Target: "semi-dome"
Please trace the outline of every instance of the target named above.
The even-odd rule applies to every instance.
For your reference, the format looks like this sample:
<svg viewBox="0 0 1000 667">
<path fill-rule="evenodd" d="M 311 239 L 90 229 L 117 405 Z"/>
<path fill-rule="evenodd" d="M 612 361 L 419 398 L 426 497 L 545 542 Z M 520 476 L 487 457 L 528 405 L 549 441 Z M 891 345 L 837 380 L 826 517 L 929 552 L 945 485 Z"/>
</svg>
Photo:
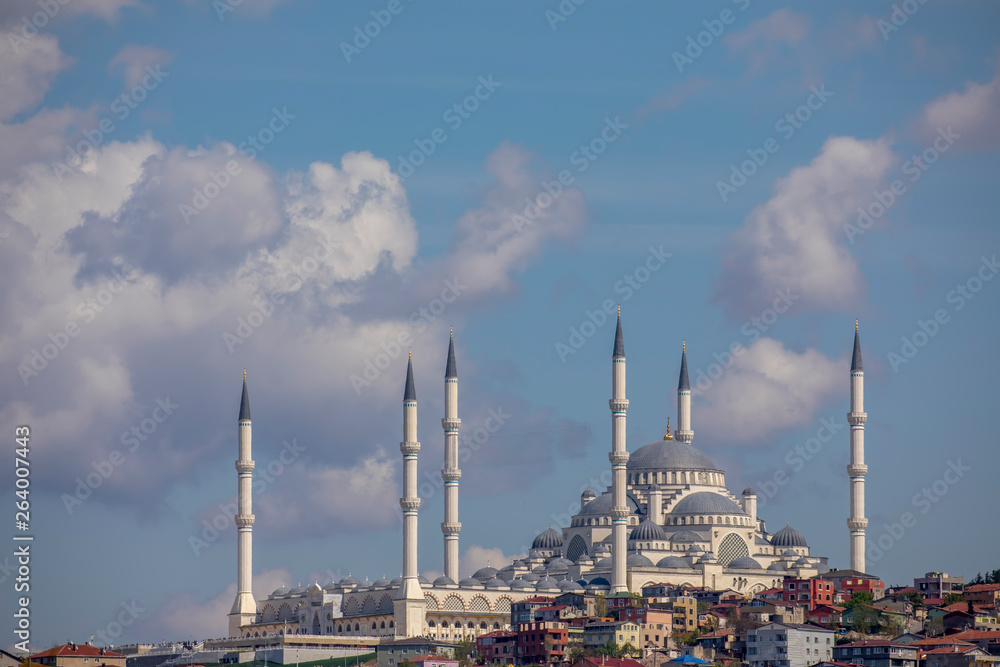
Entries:
<svg viewBox="0 0 1000 667">
<path fill-rule="evenodd" d="M 694 470 L 720 471 L 718 467 L 703 453 L 691 445 L 675 440 L 659 440 L 641 447 L 631 454 L 627 464 L 627 469 L 631 471 Z"/>
<path fill-rule="evenodd" d="M 482 581 L 486 581 L 495 578 L 498 572 L 498 570 L 489 566 L 486 566 L 476 571 L 472 576 L 475 579 Z"/>
<path fill-rule="evenodd" d="M 727 569 L 763 569 L 759 562 L 750 557 L 741 557 L 733 560 L 728 564 Z"/>
<path fill-rule="evenodd" d="M 561 534 L 555 530 L 551 526 L 541 533 L 533 540 L 531 549 L 555 549 L 562 546 L 563 542 Z"/>
<path fill-rule="evenodd" d="M 589 581 L 588 586 L 595 586 L 610 587 L 610 582 L 606 578 L 602 577 L 597 577 Z"/>
<path fill-rule="evenodd" d="M 676 556 L 666 556 L 657 563 L 657 567 L 662 568 L 689 568 L 687 561 L 683 558 Z"/>
<path fill-rule="evenodd" d="M 640 554 L 634 553 L 627 556 L 626 565 L 630 567 L 653 567 L 654 565 L 650 559 Z"/>
<path fill-rule="evenodd" d="M 696 492 L 684 497 L 670 510 L 671 514 L 686 514 L 705 515 L 714 514 L 745 515 L 743 509 L 737 504 L 728 498 L 718 493 L 710 492 Z"/>
<path fill-rule="evenodd" d="M 803 535 L 786 523 L 786 526 L 775 533 L 770 540 L 772 545 L 780 547 L 808 547 L 807 543 Z"/>
<path fill-rule="evenodd" d="M 632 530 L 629 535 L 629 540 L 658 541 L 664 541 L 667 539 L 666 534 L 662 527 L 652 520 L 647 518 Z"/>
<path fill-rule="evenodd" d="M 580 510 L 580 515 L 601 515 L 606 516 L 610 515 L 613 504 L 613 499 L 612 495 L 609 491 L 591 501 L 584 507 Z M 639 504 L 631 494 L 626 494 L 626 504 L 630 513 L 637 513 L 639 509 Z"/>
<path fill-rule="evenodd" d="M 455 582 L 450 578 L 445 575 L 443 575 L 436 578 L 433 582 L 433 587 L 437 587 L 456 586 Z"/>
</svg>

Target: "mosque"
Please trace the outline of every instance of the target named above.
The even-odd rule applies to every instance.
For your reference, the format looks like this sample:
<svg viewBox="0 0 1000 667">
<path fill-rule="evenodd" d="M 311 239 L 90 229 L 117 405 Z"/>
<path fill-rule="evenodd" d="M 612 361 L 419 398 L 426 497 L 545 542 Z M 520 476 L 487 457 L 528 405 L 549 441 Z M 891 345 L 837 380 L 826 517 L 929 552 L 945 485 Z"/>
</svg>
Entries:
<svg viewBox="0 0 1000 667">
<path fill-rule="evenodd" d="M 510 627 L 510 604 L 534 596 L 617 594 L 640 591 L 646 585 L 663 583 L 735 591 L 749 597 L 760 590 L 781 586 L 784 577 L 806 578 L 828 571 L 827 557 L 813 555 L 804 536 L 788 524 L 771 534 L 758 514 L 755 490 L 745 488 L 738 497 L 728 490 L 724 472 L 692 444 L 691 395 L 685 347 L 682 351 L 677 396 L 678 427 L 660 439 L 629 452 L 626 447 L 626 358 L 619 310 L 612 359 L 612 446 L 609 455 L 613 485 L 599 496 L 588 488 L 581 497 L 581 509 L 561 531 L 551 527 L 535 537 L 528 554 L 499 569 L 487 566 L 464 578 L 459 578 L 458 463 L 458 378 L 453 337 L 450 341 L 445 372 L 444 459 L 445 506 L 442 525 L 445 574 L 430 582 L 417 571 L 417 533 L 420 499 L 417 495 L 417 400 L 411 359 L 408 363 L 403 400 L 403 499 L 403 575 L 393 580 L 360 581 L 351 575 L 323 586 L 280 588 L 258 602 L 251 589 L 252 555 L 252 498 L 251 417 L 245 374 L 238 422 L 239 458 L 236 462 L 239 486 L 237 595 L 229 617 L 229 637 L 245 638 L 288 633 L 362 639 L 423 636 L 452 641 Z M 851 371 L 850 506 L 851 569 L 864 572 L 864 425 L 862 352 L 856 325 Z"/>
</svg>

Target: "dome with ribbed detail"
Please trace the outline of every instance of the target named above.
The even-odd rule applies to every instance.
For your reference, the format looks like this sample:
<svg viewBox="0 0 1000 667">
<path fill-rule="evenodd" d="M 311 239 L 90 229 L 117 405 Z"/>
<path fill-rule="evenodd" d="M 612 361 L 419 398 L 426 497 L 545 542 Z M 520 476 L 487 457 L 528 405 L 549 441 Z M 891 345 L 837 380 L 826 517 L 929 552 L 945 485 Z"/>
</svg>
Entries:
<svg viewBox="0 0 1000 667">
<path fill-rule="evenodd" d="M 563 545 L 563 540 L 561 534 L 550 526 L 550 527 L 538 535 L 532 542 L 532 549 L 555 549 Z"/>
<path fill-rule="evenodd" d="M 808 547 L 807 543 L 803 535 L 786 523 L 786 527 L 782 528 L 772 536 L 770 541 L 772 545 L 780 547 Z"/>
<path fill-rule="evenodd" d="M 658 541 L 666 541 L 667 537 L 665 532 L 662 527 L 650 519 L 645 519 L 629 533 L 629 540 Z"/>
</svg>

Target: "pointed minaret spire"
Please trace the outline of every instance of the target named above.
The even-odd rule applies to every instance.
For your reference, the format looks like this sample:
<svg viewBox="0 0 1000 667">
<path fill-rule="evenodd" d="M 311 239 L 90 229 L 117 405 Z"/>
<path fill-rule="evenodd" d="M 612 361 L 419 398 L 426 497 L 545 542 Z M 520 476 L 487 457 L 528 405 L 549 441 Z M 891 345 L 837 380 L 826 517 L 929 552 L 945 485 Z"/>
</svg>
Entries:
<svg viewBox="0 0 1000 667">
<path fill-rule="evenodd" d="M 612 398 L 608 401 L 612 414 L 612 449 L 609 455 L 612 471 L 612 507 L 610 512 L 612 520 L 612 567 L 611 594 L 628 592 L 627 569 L 627 539 L 626 531 L 628 518 L 630 514 L 626 496 L 627 489 L 626 468 L 629 457 L 626 441 L 626 415 L 629 403 L 626 397 L 626 363 L 619 306 L 618 319 L 612 363 Z"/>
<path fill-rule="evenodd" d="M 417 400 L 416 396 L 412 365 L 412 350 L 411 348 L 409 355 L 406 378 L 405 382 L 404 401 L 415 401 Z"/>
<path fill-rule="evenodd" d="M 444 399 L 445 413 L 441 423 L 444 431 L 444 466 L 442 470 L 442 477 L 444 484 L 444 518 L 441 527 L 444 538 L 444 574 L 456 584 L 459 580 L 459 535 L 462 527 L 458 515 L 458 490 L 461 471 L 458 467 L 458 434 L 461 422 L 458 416 L 458 383 L 453 334 L 452 330 L 450 337 L 447 363 L 445 372 Z"/>
<path fill-rule="evenodd" d="M 245 368 L 244 373 L 240 411 L 238 419 L 238 458 L 235 464 L 238 475 L 238 506 L 234 521 L 237 527 L 237 593 L 229 617 L 229 637 L 241 637 L 243 633 L 241 627 L 255 622 L 257 609 L 252 590 L 252 529 L 255 517 L 252 513 L 252 475 L 255 465 L 251 451 L 252 430 L 246 374 Z"/>
<path fill-rule="evenodd" d="M 614 344 L 613 358 L 624 358 L 625 356 L 621 321 L 620 304 L 618 307 L 618 313 L 617 326 Z"/>
<path fill-rule="evenodd" d="M 847 467 L 850 483 L 850 514 L 847 522 L 850 533 L 850 568 L 865 573 L 866 559 L 865 553 L 867 520 L 865 516 L 865 477 L 868 469 L 864 462 L 864 433 L 867 414 L 864 410 L 864 377 L 862 366 L 858 324 L 856 319 L 853 355 L 851 370 L 850 412 L 846 413 L 850 427 L 850 463 Z"/>
<path fill-rule="evenodd" d="M 682 343 L 682 356 L 677 395 L 678 426 L 675 432 L 676 440 L 689 445 L 693 439 L 693 431 L 691 427 L 691 392 L 686 355 L 686 339 Z"/>
<path fill-rule="evenodd" d="M 400 450 L 403 457 L 403 497 L 399 500 L 403 516 L 403 582 L 395 593 L 394 604 L 395 636 L 400 637 L 422 636 L 426 631 L 425 615 L 426 605 L 420 586 L 417 561 L 418 511 L 421 504 L 417 486 L 418 456 L 421 447 L 417 437 L 417 402 L 413 376 L 412 349 L 409 355 L 403 402 L 403 440 L 400 444 Z"/>
</svg>

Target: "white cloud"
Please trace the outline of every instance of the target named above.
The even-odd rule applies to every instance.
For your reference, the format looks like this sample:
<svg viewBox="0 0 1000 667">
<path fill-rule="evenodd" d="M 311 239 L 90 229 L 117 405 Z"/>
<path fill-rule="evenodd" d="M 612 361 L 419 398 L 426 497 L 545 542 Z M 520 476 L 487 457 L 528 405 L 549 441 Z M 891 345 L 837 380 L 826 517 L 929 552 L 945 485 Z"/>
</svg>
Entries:
<svg viewBox="0 0 1000 667">
<path fill-rule="evenodd" d="M 459 578 L 467 578 L 481 568 L 489 566 L 498 570 L 510 564 L 514 558 L 523 558 L 526 554 L 518 554 L 508 555 L 504 554 L 502 549 L 495 547 L 485 547 L 478 545 L 469 545 L 459 559 Z"/>
<path fill-rule="evenodd" d="M 785 430 L 815 422 L 818 411 L 829 401 L 842 397 L 847 385 L 848 358 L 832 360 L 811 347 L 800 353 L 785 348 L 782 342 L 767 338 L 760 338 L 735 359 L 732 365 L 721 378 L 708 386 L 692 407 L 692 423 L 700 437 L 722 443 L 748 444 L 766 444 L 769 439 Z"/>
<path fill-rule="evenodd" d="M 743 30 L 730 33 L 724 37 L 724 41 L 729 47 L 732 53 L 739 55 L 747 60 L 750 74 L 761 74 L 769 62 L 781 55 L 783 51 L 780 47 L 796 47 L 808 34 L 810 26 L 809 18 L 804 14 L 793 11 L 787 8 L 782 8 L 761 19 L 752 22 Z"/>
<path fill-rule="evenodd" d="M 825 142 L 818 156 L 806 166 L 795 168 L 775 185 L 771 198 L 748 214 L 742 227 L 728 240 L 722 262 L 723 274 L 715 287 L 714 300 L 724 305 L 735 320 L 759 314 L 773 302 L 777 291 L 791 289 L 801 296 L 794 309 L 857 309 L 863 300 L 865 283 L 856 261 L 847 248 L 843 226 L 855 213 L 858 207 L 869 202 L 894 159 L 887 139 L 868 141 L 847 137 L 832 137 Z"/>
<path fill-rule="evenodd" d="M 7 39 L 0 40 L 0 83 L 3 87 L 4 94 L 0 98 L 0 120 L 7 120 L 19 113 L 33 108 L 40 103 L 49 89 L 56 74 L 70 64 L 71 60 L 64 55 L 59 48 L 57 39 L 51 35 L 39 34 L 15 48 L 9 45 Z"/>
<path fill-rule="evenodd" d="M 147 75 L 147 67 L 155 70 L 159 67 L 164 67 L 172 61 L 175 55 L 167 50 L 149 46 L 130 44 L 122 48 L 110 61 L 108 67 L 109 71 L 121 70 L 126 86 L 131 87 L 140 84 Z"/>
<path fill-rule="evenodd" d="M 958 149 L 971 150 L 995 150 L 1000 147 L 1000 124 L 996 121 L 1000 113 L 1000 66 L 992 80 L 986 83 L 967 82 L 962 92 L 952 92 L 933 100 L 924 107 L 916 124 L 917 135 L 924 141 L 933 141 L 940 130 L 950 128 L 961 137 L 956 144 Z"/>
</svg>

